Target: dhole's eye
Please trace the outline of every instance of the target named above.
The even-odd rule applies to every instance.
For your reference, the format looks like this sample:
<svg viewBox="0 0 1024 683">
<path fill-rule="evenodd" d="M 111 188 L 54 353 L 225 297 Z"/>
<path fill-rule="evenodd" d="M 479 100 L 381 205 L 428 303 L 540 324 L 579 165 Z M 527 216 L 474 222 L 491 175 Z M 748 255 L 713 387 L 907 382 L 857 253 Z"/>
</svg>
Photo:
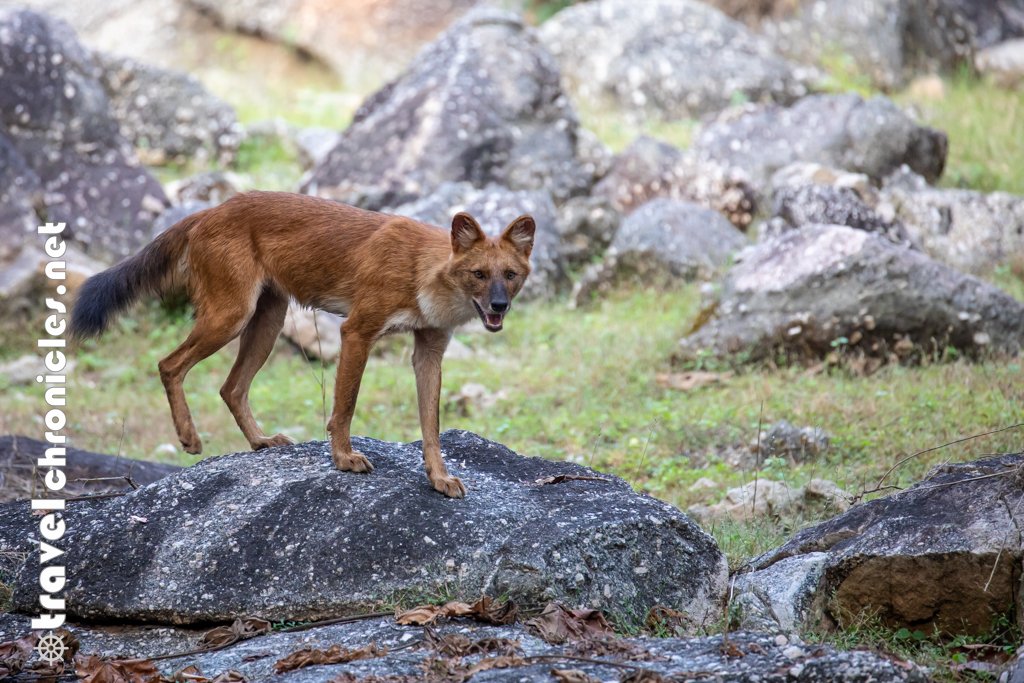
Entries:
<svg viewBox="0 0 1024 683">
<path fill-rule="evenodd" d="M 516 276 L 516 273 L 512 271 L 508 271 L 510 272 L 507 272 L 506 276 L 508 280 L 514 280 Z"/>
<path fill-rule="evenodd" d="M 485 279 L 485 275 L 482 271 L 478 270 L 472 272 L 477 279 Z"/>
</svg>

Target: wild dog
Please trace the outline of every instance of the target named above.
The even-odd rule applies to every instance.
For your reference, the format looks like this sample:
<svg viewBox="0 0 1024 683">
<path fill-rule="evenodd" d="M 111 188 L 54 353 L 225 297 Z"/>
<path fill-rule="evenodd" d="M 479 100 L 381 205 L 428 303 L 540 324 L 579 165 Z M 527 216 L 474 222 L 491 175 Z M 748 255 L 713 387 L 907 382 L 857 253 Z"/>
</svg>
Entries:
<svg viewBox="0 0 1024 683">
<path fill-rule="evenodd" d="M 466 495 L 461 479 L 449 475 L 442 459 L 439 438 L 439 407 L 442 357 L 455 327 L 479 317 L 488 331 L 497 332 L 529 273 L 536 224 L 531 216 L 519 216 L 498 237 L 488 238 L 475 220 L 465 212 L 455 215 L 450 232 L 403 217 L 367 211 L 320 198 L 280 192 L 249 192 L 177 222 L 134 256 L 84 282 L 72 313 L 71 332 L 78 339 L 100 335 L 113 314 L 128 309 L 138 298 L 184 288 L 195 311 L 195 326 L 184 342 L 158 364 L 177 434 L 186 452 L 200 454 L 203 448 L 187 404 L 182 382 L 190 369 L 240 335 L 239 353 L 220 393 L 253 450 L 293 443 L 287 435 L 266 436 L 256 423 L 247 400 L 251 382 L 270 354 L 283 325 L 290 296 L 303 305 L 329 311 L 347 318 L 341 326 L 342 342 L 329 429 L 333 461 L 339 470 L 367 473 L 374 468 L 365 456 L 351 447 L 350 428 L 362 376 L 373 344 L 384 335 L 410 331 L 415 336 L 412 363 L 415 371 L 426 475 L 435 489 L 453 498 Z"/>
</svg>

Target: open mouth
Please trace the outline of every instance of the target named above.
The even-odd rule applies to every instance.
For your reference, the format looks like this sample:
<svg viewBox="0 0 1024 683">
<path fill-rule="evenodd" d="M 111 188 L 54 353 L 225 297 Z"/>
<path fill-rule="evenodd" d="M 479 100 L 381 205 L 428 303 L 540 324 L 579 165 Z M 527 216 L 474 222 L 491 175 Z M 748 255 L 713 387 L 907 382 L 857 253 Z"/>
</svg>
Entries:
<svg viewBox="0 0 1024 683">
<path fill-rule="evenodd" d="M 485 313 L 479 304 L 474 299 L 473 301 L 474 305 L 476 308 L 485 327 L 488 331 L 495 332 L 502 330 L 504 313 Z"/>
</svg>

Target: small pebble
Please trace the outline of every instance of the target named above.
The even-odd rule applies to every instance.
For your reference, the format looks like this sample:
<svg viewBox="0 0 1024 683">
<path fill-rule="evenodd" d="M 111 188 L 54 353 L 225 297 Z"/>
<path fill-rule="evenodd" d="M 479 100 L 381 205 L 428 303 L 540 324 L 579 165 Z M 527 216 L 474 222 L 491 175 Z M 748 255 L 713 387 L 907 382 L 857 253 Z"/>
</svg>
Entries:
<svg viewBox="0 0 1024 683">
<path fill-rule="evenodd" d="M 783 646 L 787 645 L 789 641 L 785 635 L 780 634 L 775 637 L 775 641 L 774 641 L 777 646 Z"/>
</svg>

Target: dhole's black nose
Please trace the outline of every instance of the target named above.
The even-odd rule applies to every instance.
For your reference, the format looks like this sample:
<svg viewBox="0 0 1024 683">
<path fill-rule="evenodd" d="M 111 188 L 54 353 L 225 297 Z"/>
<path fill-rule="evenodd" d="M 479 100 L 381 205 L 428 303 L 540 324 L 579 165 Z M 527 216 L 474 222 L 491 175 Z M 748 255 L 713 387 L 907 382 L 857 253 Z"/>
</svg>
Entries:
<svg viewBox="0 0 1024 683">
<path fill-rule="evenodd" d="M 507 301 L 492 301 L 490 305 L 491 308 L 494 312 L 501 313 L 505 312 L 508 308 L 509 305 Z"/>
</svg>

